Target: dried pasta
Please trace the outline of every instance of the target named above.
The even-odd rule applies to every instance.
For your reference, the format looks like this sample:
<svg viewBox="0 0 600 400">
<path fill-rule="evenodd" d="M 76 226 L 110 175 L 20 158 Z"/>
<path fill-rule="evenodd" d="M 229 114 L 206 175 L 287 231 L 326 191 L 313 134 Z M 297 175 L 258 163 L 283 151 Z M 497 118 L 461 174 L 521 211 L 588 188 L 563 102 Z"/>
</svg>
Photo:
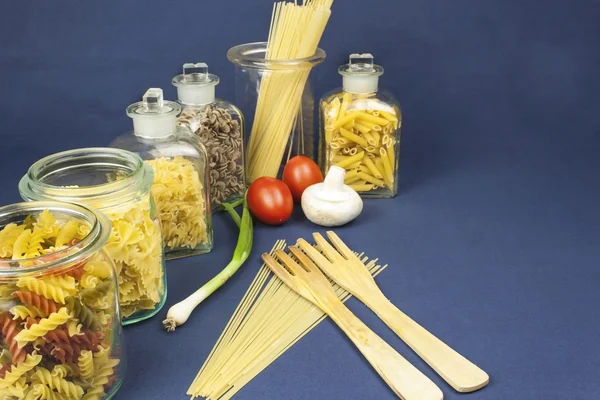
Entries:
<svg viewBox="0 0 600 400">
<path fill-rule="evenodd" d="M 346 169 L 350 186 L 358 192 L 376 194 L 385 191 L 395 193 L 397 185 L 397 167 L 396 152 L 399 145 L 397 135 L 401 119 L 399 111 L 373 98 L 369 95 L 355 95 L 348 93 L 341 93 L 332 96 L 322 102 L 321 106 L 325 133 L 326 170 L 333 164 Z M 367 183 L 354 183 L 359 179 L 352 180 L 356 175 Z M 389 110 L 384 112 L 383 107 Z"/>
<path fill-rule="evenodd" d="M 0 356 L 0 398 L 15 399 L 101 399 L 111 388 L 116 379 L 119 360 L 112 355 L 114 351 L 113 332 L 119 322 L 115 317 L 116 303 L 114 270 L 108 259 L 100 252 L 59 273 L 52 274 L 24 275 L 13 282 L 0 283 L 0 296 L 15 305 L 0 312 L 1 342 L 3 350 Z M 80 222 L 57 220 L 48 210 L 28 218 L 21 224 L 8 224 L 0 229 L 0 260 L 19 260 L 17 265 L 28 266 L 36 264 L 37 260 L 22 258 L 32 254 L 41 255 L 72 246 L 72 252 L 77 251 L 77 242 L 85 237 L 86 228 Z M 94 288 L 86 288 L 81 280 L 87 276 L 95 278 Z M 103 364 L 112 368 L 95 368 L 94 358 L 103 359 Z"/>
<path fill-rule="evenodd" d="M 269 268 L 263 265 L 247 291 L 187 392 L 192 398 L 203 397 L 209 400 L 228 400 L 233 396 L 245 385 L 318 324 L 326 317 L 321 310 L 297 294 L 270 272 Z M 377 265 L 377 260 L 369 260 L 361 254 L 360 258 L 374 277 L 388 266 Z M 350 294 L 336 284 L 332 282 L 336 294 L 343 302 L 349 298 Z M 285 242 L 281 240 L 276 243 L 272 251 L 285 248 Z"/>
<path fill-rule="evenodd" d="M 247 157 L 247 177 L 251 182 L 262 176 L 277 177 L 290 137 L 295 125 L 305 86 L 311 70 L 306 65 L 295 70 L 285 69 L 277 69 L 266 71 L 261 82 L 253 124 L 246 151 Z M 311 57 L 316 53 L 318 44 L 330 17 L 333 0 L 306 0 L 301 4 L 282 1 L 275 3 L 273 13 L 265 58 L 269 60 L 288 60 Z M 302 124 L 301 120 L 297 123 Z"/>
<path fill-rule="evenodd" d="M 120 207 L 103 210 L 104 214 L 111 220 L 112 228 L 111 235 L 105 249 L 117 266 L 121 311 L 124 317 L 130 317 L 138 311 L 155 309 L 162 299 L 165 290 L 164 285 L 163 254 L 160 225 L 158 220 L 152 218 L 152 210 L 148 207 L 151 203 L 149 193 L 137 202 L 127 203 Z M 134 287 L 135 291 L 126 297 L 121 286 L 124 282 L 130 282 Z"/>
<path fill-rule="evenodd" d="M 151 188 L 160 215 L 163 243 L 168 256 L 171 250 L 185 249 L 195 249 L 199 246 L 210 246 L 212 239 L 210 231 L 210 223 L 204 196 L 205 191 L 200 179 L 199 172 L 192 161 L 176 155 L 173 159 L 164 157 L 145 161 L 153 167 L 155 174 L 154 182 Z"/>
</svg>

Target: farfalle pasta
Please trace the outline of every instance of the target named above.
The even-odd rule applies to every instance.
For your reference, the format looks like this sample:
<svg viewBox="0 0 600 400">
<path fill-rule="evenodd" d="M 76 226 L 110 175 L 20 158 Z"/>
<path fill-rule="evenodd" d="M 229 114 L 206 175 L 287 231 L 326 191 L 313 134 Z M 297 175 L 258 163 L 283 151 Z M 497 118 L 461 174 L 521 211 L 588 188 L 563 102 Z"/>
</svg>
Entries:
<svg viewBox="0 0 600 400">
<path fill-rule="evenodd" d="M 0 313 L 1 342 L 0 399 L 74 399 L 101 400 L 120 386 L 119 369 L 121 355 L 120 344 L 120 324 L 116 302 L 116 275 L 109 257 L 101 250 L 105 243 L 98 244 L 98 251 L 90 251 L 79 259 L 77 255 L 86 251 L 89 242 L 83 240 L 91 229 L 82 227 L 84 223 L 73 219 L 57 218 L 51 211 L 45 210 L 27 218 L 21 223 L 0 224 L 0 266 L 24 271 L 8 281 L 0 281 L 0 295 L 6 307 Z M 54 263 L 57 267 L 42 268 L 46 263 Z M 62 259 L 71 261 L 60 265 Z"/>
<path fill-rule="evenodd" d="M 210 222 L 210 217 L 206 202 L 206 192 L 201 182 L 199 172 L 192 161 L 182 157 L 177 156 L 172 158 L 163 157 L 146 161 L 154 169 L 154 182 L 151 188 L 160 215 L 163 243 L 167 257 L 175 253 L 174 259 L 178 253 L 182 255 L 206 253 L 212 249 L 212 232 Z"/>
</svg>

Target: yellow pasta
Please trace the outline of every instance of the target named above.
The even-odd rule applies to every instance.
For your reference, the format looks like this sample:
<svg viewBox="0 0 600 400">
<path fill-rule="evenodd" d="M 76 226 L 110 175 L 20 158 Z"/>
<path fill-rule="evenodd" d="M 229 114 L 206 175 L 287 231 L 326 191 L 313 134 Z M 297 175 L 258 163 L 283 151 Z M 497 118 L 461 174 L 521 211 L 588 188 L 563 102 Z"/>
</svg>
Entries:
<svg viewBox="0 0 600 400">
<path fill-rule="evenodd" d="M 350 184 L 349 186 L 357 192 L 367 192 L 371 190 L 373 190 L 374 186 L 373 184 Z"/>
<path fill-rule="evenodd" d="M 367 140 L 343 128 L 340 128 L 340 133 L 343 137 L 356 143 L 364 147 L 368 146 Z"/>
<path fill-rule="evenodd" d="M 360 162 L 364 156 L 364 151 L 359 153 L 351 156 L 335 164 L 339 167 L 344 168 L 349 167 L 353 164 L 357 162 Z"/>
<path fill-rule="evenodd" d="M 32 342 L 38 338 L 44 336 L 50 331 L 67 322 L 71 317 L 65 306 L 56 313 L 51 313 L 49 317 L 42 319 L 37 323 L 33 324 L 30 328 L 21 330 L 15 337 L 15 340 L 20 348 L 24 347 L 28 343 Z"/>
<path fill-rule="evenodd" d="M 388 124 L 388 120 L 384 118 L 378 117 L 368 113 L 364 111 L 359 111 L 357 112 L 353 112 L 354 117 L 362 122 L 359 123 L 364 124 L 368 122 L 372 123 L 379 126 L 384 126 Z"/>
<path fill-rule="evenodd" d="M 187 392 L 192 398 L 203 397 L 209 400 L 229 400 L 251 380 L 315 327 L 326 317 L 320 309 L 301 297 L 284 284 L 263 265 L 248 289 Z M 386 268 L 377 265 L 376 261 L 359 255 L 373 277 Z M 349 298 L 350 294 L 336 284 L 332 284 L 336 294 L 343 302 Z M 273 250 L 285 248 L 285 242 L 278 241 Z"/>
<path fill-rule="evenodd" d="M 382 180 L 374 177 L 364 172 L 358 172 L 358 177 L 374 185 L 381 186 L 385 186 L 385 182 Z"/>
<path fill-rule="evenodd" d="M 362 161 L 374 177 L 378 178 L 382 178 L 384 176 L 383 175 L 380 170 L 376 167 L 373 161 L 367 156 L 365 156 Z"/>
</svg>

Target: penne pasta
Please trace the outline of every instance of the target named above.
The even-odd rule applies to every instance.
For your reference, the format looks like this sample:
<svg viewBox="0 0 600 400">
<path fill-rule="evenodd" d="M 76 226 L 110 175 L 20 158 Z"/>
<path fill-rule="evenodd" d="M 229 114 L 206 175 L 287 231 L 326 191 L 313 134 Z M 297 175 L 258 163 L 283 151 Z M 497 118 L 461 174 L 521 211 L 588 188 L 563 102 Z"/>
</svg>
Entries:
<svg viewBox="0 0 600 400">
<path fill-rule="evenodd" d="M 393 114 L 385 111 L 379 111 L 380 116 L 384 118 L 389 121 L 394 122 L 398 122 L 398 118 Z"/>
<path fill-rule="evenodd" d="M 386 184 L 383 180 L 379 179 L 364 172 L 358 172 L 357 176 L 362 179 L 366 181 L 375 185 L 381 186 L 385 186 Z"/>
<path fill-rule="evenodd" d="M 351 130 L 353 129 L 355 125 L 355 121 L 353 120 L 349 122 L 342 127 L 347 130 Z"/>
<path fill-rule="evenodd" d="M 345 138 L 349 140 L 351 140 L 360 145 L 364 147 L 368 146 L 367 140 L 366 140 L 358 135 L 347 130 L 343 128 L 340 128 L 340 134 Z"/>
<path fill-rule="evenodd" d="M 352 113 L 356 119 L 373 123 L 377 125 L 382 126 L 386 125 L 389 121 L 384 118 L 380 118 L 382 117 L 375 116 L 364 111 L 360 111 Z M 365 124 L 362 121 L 361 124 Z"/>
<path fill-rule="evenodd" d="M 366 125 L 361 124 L 357 122 L 355 122 L 354 127 L 354 129 L 358 130 L 359 132 L 364 134 L 367 133 L 372 130 L 372 128 Z"/>
<path fill-rule="evenodd" d="M 358 168 L 362 165 L 362 161 L 358 161 L 353 164 L 349 165 L 347 169 L 353 169 Z"/>
<path fill-rule="evenodd" d="M 352 185 L 348 185 L 357 192 L 367 192 L 373 190 L 374 186 L 375 185 L 369 184 L 350 184 Z"/>
<path fill-rule="evenodd" d="M 361 165 L 360 164 L 361 161 L 364 156 L 364 152 L 362 151 L 359 153 L 351 156 L 339 162 L 335 163 L 335 165 L 342 168 L 346 168 L 358 162 L 359 164 L 357 165 Z"/>
<path fill-rule="evenodd" d="M 355 120 L 356 117 L 355 117 L 354 113 L 349 113 L 340 119 L 336 120 L 331 126 L 331 129 L 335 130 L 339 129 L 344 125 L 350 122 L 351 121 Z"/>
<path fill-rule="evenodd" d="M 376 131 L 372 131 L 371 134 L 374 139 L 376 143 L 375 146 L 379 145 L 381 139 L 381 135 L 380 132 Z"/>
<path fill-rule="evenodd" d="M 343 96 L 341 105 L 337 120 L 338 121 L 344 118 L 348 109 L 348 108 L 352 101 L 352 95 L 349 93 L 344 93 Z"/>
<path fill-rule="evenodd" d="M 386 180 L 390 185 L 393 184 L 394 180 L 393 173 L 393 169 L 391 164 L 389 160 L 387 152 L 385 148 L 380 148 L 381 159 L 382 159 L 384 170 L 384 176 Z M 391 190 L 391 185 L 390 188 Z"/>
<path fill-rule="evenodd" d="M 355 183 L 361 180 L 360 177 L 356 176 L 354 176 L 350 178 L 345 178 L 344 183 L 344 184 L 349 185 L 353 183 Z"/>
<path fill-rule="evenodd" d="M 374 177 L 379 178 L 383 178 L 383 174 L 379 171 L 372 160 L 366 155 L 363 159 L 363 163 L 368 169 Z"/>
<path fill-rule="evenodd" d="M 376 142 L 371 134 L 367 132 L 368 133 L 363 133 L 363 137 L 366 139 L 367 143 L 371 146 L 376 146 L 377 143 Z"/>
<path fill-rule="evenodd" d="M 351 178 L 356 177 L 359 171 L 359 169 L 353 169 L 346 172 L 345 179 L 347 179 Z"/>
</svg>

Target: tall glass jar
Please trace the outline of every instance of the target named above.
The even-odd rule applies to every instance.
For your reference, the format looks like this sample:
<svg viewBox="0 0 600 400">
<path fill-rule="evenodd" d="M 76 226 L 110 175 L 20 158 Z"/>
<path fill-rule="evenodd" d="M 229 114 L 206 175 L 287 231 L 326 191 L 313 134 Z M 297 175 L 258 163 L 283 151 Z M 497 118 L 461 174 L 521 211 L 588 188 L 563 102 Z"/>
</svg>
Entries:
<svg viewBox="0 0 600 400">
<path fill-rule="evenodd" d="M 318 49 L 313 56 L 301 59 L 285 60 L 269 60 L 265 58 L 267 47 L 266 42 L 239 45 L 230 49 L 227 55 L 229 60 L 236 66 L 235 73 L 236 103 L 245 115 L 247 124 L 245 132 L 246 152 L 245 158 L 247 183 L 250 183 L 262 176 L 276 177 L 280 175 L 285 164 L 292 156 L 303 155 L 315 159 L 315 114 L 314 101 L 309 80 L 312 68 L 324 61 L 326 55 L 322 49 Z"/>
<path fill-rule="evenodd" d="M 206 150 L 198 138 L 187 128 L 176 125 L 177 117 L 181 111 L 181 106 L 175 102 L 163 100 L 163 90 L 151 87 L 145 94 L 142 101 L 130 105 L 127 109 L 127 115 L 133 119 L 133 131 L 117 137 L 109 146 L 135 152 L 154 169 L 154 182 L 151 189 L 160 215 L 163 243 L 166 259 L 172 259 L 211 252 L 213 245 L 213 235 L 208 183 L 208 167 Z"/>
<path fill-rule="evenodd" d="M 124 150 L 105 148 L 87 148 L 67 151 L 48 156 L 34 163 L 19 183 L 20 194 L 24 200 L 53 200 L 80 204 L 97 209 L 104 213 L 111 222 L 112 230 L 105 249 L 115 263 L 118 279 L 121 311 L 125 325 L 149 318 L 161 309 L 166 299 L 166 277 L 159 217 L 150 190 L 154 177 L 153 169 L 137 155 Z"/>
<path fill-rule="evenodd" d="M 178 119 L 178 124 L 188 128 L 199 137 L 206 148 L 210 167 L 210 195 L 212 210 L 218 210 L 221 203 L 235 201 L 244 197 L 245 189 L 245 179 L 243 155 L 244 150 L 243 133 L 244 120 L 240 110 L 233 105 L 223 100 L 215 98 L 215 88 L 219 83 L 219 77 L 209 73 L 207 63 L 185 63 L 183 67 L 183 73 L 174 77 L 171 83 L 177 88 L 178 100 L 182 107 L 182 112 Z"/>
<path fill-rule="evenodd" d="M 392 94 L 378 88 L 379 78 L 383 73 L 383 68 L 373 63 L 373 56 L 369 54 L 351 54 L 349 63 L 340 67 L 339 72 L 343 77 L 343 87 L 325 94 L 320 101 L 320 125 L 321 135 L 319 161 L 325 174 L 331 165 L 337 165 L 346 169 L 345 183 L 352 187 L 363 197 L 386 198 L 395 197 L 398 189 L 398 172 L 400 141 L 400 130 L 402 117 L 399 104 Z"/>
<path fill-rule="evenodd" d="M 26 202 L 0 208 L 0 322 L 2 332 L 0 398 L 23 399 L 26 391 L 31 398 L 53 398 L 53 390 L 72 398 L 107 399 L 112 397 L 121 386 L 126 368 L 126 355 L 117 299 L 117 282 L 114 264 L 104 249 L 111 233 L 111 223 L 101 214 L 79 205 L 54 202 Z"/>
</svg>

